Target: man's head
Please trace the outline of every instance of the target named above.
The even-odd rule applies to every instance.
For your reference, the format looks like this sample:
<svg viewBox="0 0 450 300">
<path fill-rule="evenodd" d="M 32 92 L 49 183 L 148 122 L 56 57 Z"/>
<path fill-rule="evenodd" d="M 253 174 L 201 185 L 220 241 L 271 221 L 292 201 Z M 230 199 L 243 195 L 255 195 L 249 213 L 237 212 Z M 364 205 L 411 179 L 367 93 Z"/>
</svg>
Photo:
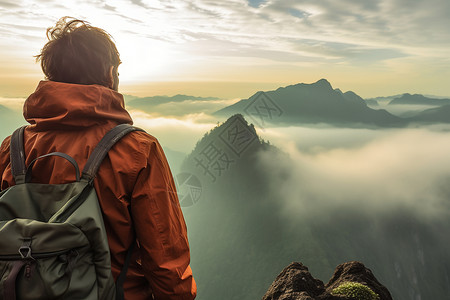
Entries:
<svg viewBox="0 0 450 300">
<path fill-rule="evenodd" d="M 42 49 L 40 54 L 36 56 L 37 60 L 41 62 L 41 66 L 45 75 L 48 80 L 68 83 L 83 84 L 99 84 L 113 89 L 117 91 L 118 87 L 118 67 L 121 62 L 118 51 L 110 35 L 105 31 L 99 28 L 92 26 L 85 21 L 65 17 L 60 19 L 54 27 L 47 29 L 47 36 L 49 40 Z"/>
</svg>

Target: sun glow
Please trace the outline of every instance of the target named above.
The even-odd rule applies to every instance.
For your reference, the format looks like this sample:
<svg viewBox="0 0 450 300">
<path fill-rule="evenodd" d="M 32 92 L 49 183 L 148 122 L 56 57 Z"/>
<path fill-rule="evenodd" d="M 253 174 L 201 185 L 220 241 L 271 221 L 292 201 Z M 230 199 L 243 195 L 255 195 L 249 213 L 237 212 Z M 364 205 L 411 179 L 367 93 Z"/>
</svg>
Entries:
<svg viewBox="0 0 450 300">
<path fill-rule="evenodd" d="M 119 69 L 120 78 L 121 82 L 127 83 L 132 82 L 160 80 L 163 77 L 167 77 L 170 73 L 174 71 L 175 66 L 173 58 L 176 55 L 167 43 L 144 38 L 123 36 L 116 39 L 117 46 L 121 56 L 122 63 Z"/>
</svg>

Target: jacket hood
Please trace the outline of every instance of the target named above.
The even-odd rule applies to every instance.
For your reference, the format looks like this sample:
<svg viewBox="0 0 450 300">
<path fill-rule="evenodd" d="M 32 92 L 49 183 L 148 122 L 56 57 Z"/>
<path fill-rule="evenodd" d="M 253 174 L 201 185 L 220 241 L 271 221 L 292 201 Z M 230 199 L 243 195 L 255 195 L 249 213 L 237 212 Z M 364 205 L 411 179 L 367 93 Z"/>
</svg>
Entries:
<svg viewBox="0 0 450 300">
<path fill-rule="evenodd" d="M 125 109 L 123 96 L 119 93 L 106 87 L 99 85 L 88 85 L 72 84 L 50 81 L 41 81 L 38 86 L 35 92 L 30 95 L 26 100 L 24 104 L 23 114 L 26 120 L 38 131 L 56 129 L 75 130 L 107 123 L 112 122 L 120 124 L 124 123 L 133 124 L 132 119 Z"/>
</svg>

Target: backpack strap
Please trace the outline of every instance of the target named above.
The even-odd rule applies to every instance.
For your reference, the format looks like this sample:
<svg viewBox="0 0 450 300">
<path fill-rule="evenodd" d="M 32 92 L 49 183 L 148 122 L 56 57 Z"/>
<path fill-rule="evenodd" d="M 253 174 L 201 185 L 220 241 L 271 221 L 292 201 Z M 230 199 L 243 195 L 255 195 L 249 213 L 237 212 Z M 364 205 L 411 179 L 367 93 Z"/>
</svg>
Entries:
<svg viewBox="0 0 450 300">
<path fill-rule="evenodd" d="M 116 279 L 116 300 L 123 300 L 125 299 L 124 294 L 124 290 L 123 286 L 126 279 L 126 277 L 128 269 L 130 263 L 133 250 L 134 250 L 135 242 L 133 242 L 127 251 L 127 253 L 125 259 L 124 264 L 120 273 Z M 130 215 L 131 217 L 131 213 L 130 211 Z"/>
<path fill-rule="evenodd" d="M 108 152 L 113 145 L 123 137 L 129 133 L 133 131 L 145 131 L 141 129 L 128 124 L 120 124 L 109 131 L 101 140 L 95 148 L 91 154 L 82 172 L 82 179 L 86 180 L 91 182 L 95 177 L 100 165 Z"/>
<path fill-rule="evenodd" d="M 124 136 L 133 131 L 145 131 L 141 129 L 128 124 L 120 124 L 109 131 L 100 141 L 91 154 L 82 172 L 82 180 L 93 181 L 100 166 L 103 160 L 112 146 Z M 124 295 L 123 284 L 126 278 L 126 274 L 131 260 L 131 256 L 134 249 L 134 241 L 127 251 L 123 267 L 116 281 L 116 300 L 124 300 Z M 129 206 L 130 215 L 131 217 L 131 211 Z"/>
<path fill-rule="evenodd" d="M 10 152 L 11 170 L 16 184 L 20 184 L 25 182 L 26 167 L 25 162 L 24 139 L 24 130 L 26 126 L 22 126 L 14 131 L 11 137 L 10 146 Z"/>
</svg>

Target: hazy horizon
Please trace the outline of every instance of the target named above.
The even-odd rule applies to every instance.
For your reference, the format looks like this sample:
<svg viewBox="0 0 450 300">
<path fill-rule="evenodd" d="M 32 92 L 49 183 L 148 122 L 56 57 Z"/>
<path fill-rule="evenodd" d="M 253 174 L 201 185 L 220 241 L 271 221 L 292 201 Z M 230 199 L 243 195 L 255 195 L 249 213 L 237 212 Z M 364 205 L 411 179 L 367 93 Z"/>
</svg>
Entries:
<svg viewBox="0 0 450 300">
<path fill-rule="evenodd" d="M 225 121 L 227 117 L 213 116 L 212 113 L 246 98 L 247 99 L 259 91 L 255 90 L 241 98 L 233 98 L 229 99 L 216 97 L 216 95 L 209 95 L 207 96 L 215 99 L 204 99 L 184 93 L 169 95 L 164 95 L 152 96 L 148 95 L 141 97 L 135 95 L 129 94 L 124 95 L 126 106 L 136 125 L 141 127 L 147 130 L 160 139 L 162 144 L 169 149 L 187 154 L 194 146 L 204 133 L 215 127 L 219 123 Z M 385 109 L 397 116 L 416 110 L 421 111 L 433 106 L 407 105 L 396 105 L 390 106 L 380 103 L 380 107 L 371 107 L 374 109 Z M 22 116 L 22 108 L 25 97 L 0 97 L 0 104 L 11 109 L 17 114 L 17 118 L 23 122 L 21 123 L 26 123 Z M 137 107 L 130 106 L 133 100 L 140 99 L 147 99 L 151 104 L 151 99 L 157 97 L 167 98 L 167 103 L 162 102 L 158 105 L 151 109 L 141 109 Z M 263 136 L 267 136 L 267 140 L 276 139 L 277 134 L 270 136 L 275 130 L 270 128 L 260 128 Z M 180 94 L 187 96 L 192 96 L 193 100 L 186 100 L 174 102 L 170 98 Z M 340 89 L 344 92 L 347 92 L 331 82 L 333 89 Z M 2 138 L 7 136 L 8 132 L 0 132 Z M 308 125 L 301 126 L 314 128 L 318 126 Z M 325 125 L 325 127 L 332 127 L 332 125 Z M 278 87 L 271 89 L 275 91 Z M 184 132 L 178 129 L 183 128 Z M 185 147 L 190 144 L 190 148 Z M 385 97 L 394 96 L 393 94 Z M 280 129 L 278 126 L 275 131 Z"/>
</svg>

